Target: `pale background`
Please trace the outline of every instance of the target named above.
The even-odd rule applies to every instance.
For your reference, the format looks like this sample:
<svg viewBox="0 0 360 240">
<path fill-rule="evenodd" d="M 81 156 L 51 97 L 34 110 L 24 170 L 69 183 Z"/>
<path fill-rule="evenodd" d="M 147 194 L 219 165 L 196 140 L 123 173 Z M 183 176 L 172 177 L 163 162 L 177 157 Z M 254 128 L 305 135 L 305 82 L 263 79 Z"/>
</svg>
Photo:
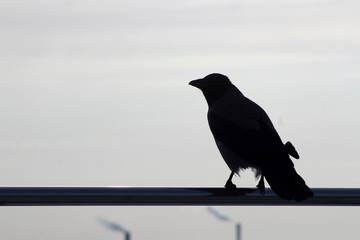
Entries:
<svg viewBox="0 0 360 240">
<path fill-rule="evenodd" d="M 188 85 L 190 80 L 215 72 L 226 74 L 245 95 L 255 101 L 267 111 L 283 140 L 293 142 L 302 158 L 295 161 L 296 169 L 311 187 L 359 187 L 360 111 L 360 2 L 351 0 L 303 1 L 228 0 L 224 1 L 166 1 L 154 0 L 142 1 L 96 0 L 60 1 L 33 1 L 1 0 L 0 6 L 0 185 L 55 185 L 188 186 L 223 186 L 230 172 L 218 152 L 206 121 L 207 104 L 200 91 Z M 131 231 L 133 239 L 234 239 L 236 222 L 242 222 L 243 239 L 358 239 L 360 208 L 344 207 L 217 207 L 218 211 L 231 218 L 232 222 L 220 222 L 203 207 L 0 207 L 0 238 L 12 240 L 27 239 L 123 239 L 122 233 L 105 228 L 99 219 L 114 222 Z M 251 172 L 245 172 L 241 178 L 233 178 L 236 185 L 254 187 L 256 183 Z"/>
</svg>

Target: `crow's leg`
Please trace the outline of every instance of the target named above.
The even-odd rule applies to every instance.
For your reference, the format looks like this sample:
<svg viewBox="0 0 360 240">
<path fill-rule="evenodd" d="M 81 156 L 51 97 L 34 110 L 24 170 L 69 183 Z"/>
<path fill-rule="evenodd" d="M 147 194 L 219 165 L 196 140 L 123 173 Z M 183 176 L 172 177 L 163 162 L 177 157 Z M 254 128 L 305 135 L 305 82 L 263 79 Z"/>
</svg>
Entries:
<svg viewBox="0 0 360 240">
<path fill-rule="evenodd" d="M 262 196 L 263 195 L 265 194 L 265 188 L 264 179 L 264 175 L 262 174 L 260 178 L 260 180 L 257 186 L 257 187 L 259 190 Z"/>
<path fill-rule="evenodd" d="M 229 190 L 234 190 L 236 189 L 236 185 L 232 183 L 232 178 L 235 172 L 233 171 L 232 171 L 225 185 L 225 188 Z"/>
</svg>

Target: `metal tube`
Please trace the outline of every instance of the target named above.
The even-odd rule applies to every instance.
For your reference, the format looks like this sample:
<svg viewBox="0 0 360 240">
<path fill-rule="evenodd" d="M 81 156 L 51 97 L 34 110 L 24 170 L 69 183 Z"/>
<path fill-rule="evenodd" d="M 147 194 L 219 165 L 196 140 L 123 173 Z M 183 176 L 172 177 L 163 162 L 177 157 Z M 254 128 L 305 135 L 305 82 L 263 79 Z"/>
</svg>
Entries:
<svg viewBox="0 0 360 240">
<path fill-rule="evenodd" d="M 124 206 L 207 206 L 211 205 L 216 206 L 360 206 L 360 188 L 313 188 L 314 197 L 301 202 L 284 200 L 279 198 L 270 189 L 266 189 L 265 195 L 262 196 L 256 188 L 239 188 L 234 191 L 229 191 L 224 188 L 198 187 L 118 187 L 114 186 L 96 187 L 59 187 L 48 186 L 44 187 L 0 187 L 0 206 L 107 206 L 111 205 Z"/>
<path fill-rule="evenodd" d="M 236 226 L 236 240 L 241 240 L 241 227 L 240 223 L 237 223 Z"/>
<path fill-rule="evenodd" d="M 126 231 L 128 232 L 125 232 L 125 240 L 130 240 L 130 232 Z"/>
</svg>

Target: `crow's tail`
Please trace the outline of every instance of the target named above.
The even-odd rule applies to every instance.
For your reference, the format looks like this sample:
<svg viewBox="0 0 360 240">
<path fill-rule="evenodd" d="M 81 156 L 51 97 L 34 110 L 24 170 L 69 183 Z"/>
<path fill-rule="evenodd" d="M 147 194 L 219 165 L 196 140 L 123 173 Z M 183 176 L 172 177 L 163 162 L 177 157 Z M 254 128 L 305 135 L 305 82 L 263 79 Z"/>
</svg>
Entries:
<svg viewBox="0 0 360 240">
<path fill-rule="evenodd" d="M 311 190 L 306 184 L 302 177 L 298 175 L 293 166 L 287 166 L 286 169 L 277 168 L 265 169 L 264 168 L 263 173 L 267 181 L 274 192 L 280 197 L 288 200 L 292 200 L 301 201 L 313 196 L 313 192 Z"/>
</svg>

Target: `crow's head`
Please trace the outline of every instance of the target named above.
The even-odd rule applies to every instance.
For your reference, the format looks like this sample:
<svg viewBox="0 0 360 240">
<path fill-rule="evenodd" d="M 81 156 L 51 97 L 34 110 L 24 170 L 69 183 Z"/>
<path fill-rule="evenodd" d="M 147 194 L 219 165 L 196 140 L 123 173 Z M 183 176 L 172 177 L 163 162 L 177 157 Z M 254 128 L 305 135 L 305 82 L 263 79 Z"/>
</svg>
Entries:
<svg viewBox="0 0 360 240">
<path fill-rule="evenodd" d="M 228 77 L 219 73 L 212 73 L 203 78 L 191 81 L 189 84 L 200 89 L 204 92 L 209 90 L 212 91 L 215 89 L 218 89 L 216 90 L 221 91 L 228 88 L 228 87 L 232 85 Z"/>
<path fill-rule="evenodd" d="M 217 73 L 212 73 L 203 78 L 191 81 L 189 85 L 199 88 L 203 93 L 209 105 L 213 104 L 216 100 L 223 96 L 226 91 L 231 87 L 233 86 L 228 77 L 224 75 Z"/>
</svg>

